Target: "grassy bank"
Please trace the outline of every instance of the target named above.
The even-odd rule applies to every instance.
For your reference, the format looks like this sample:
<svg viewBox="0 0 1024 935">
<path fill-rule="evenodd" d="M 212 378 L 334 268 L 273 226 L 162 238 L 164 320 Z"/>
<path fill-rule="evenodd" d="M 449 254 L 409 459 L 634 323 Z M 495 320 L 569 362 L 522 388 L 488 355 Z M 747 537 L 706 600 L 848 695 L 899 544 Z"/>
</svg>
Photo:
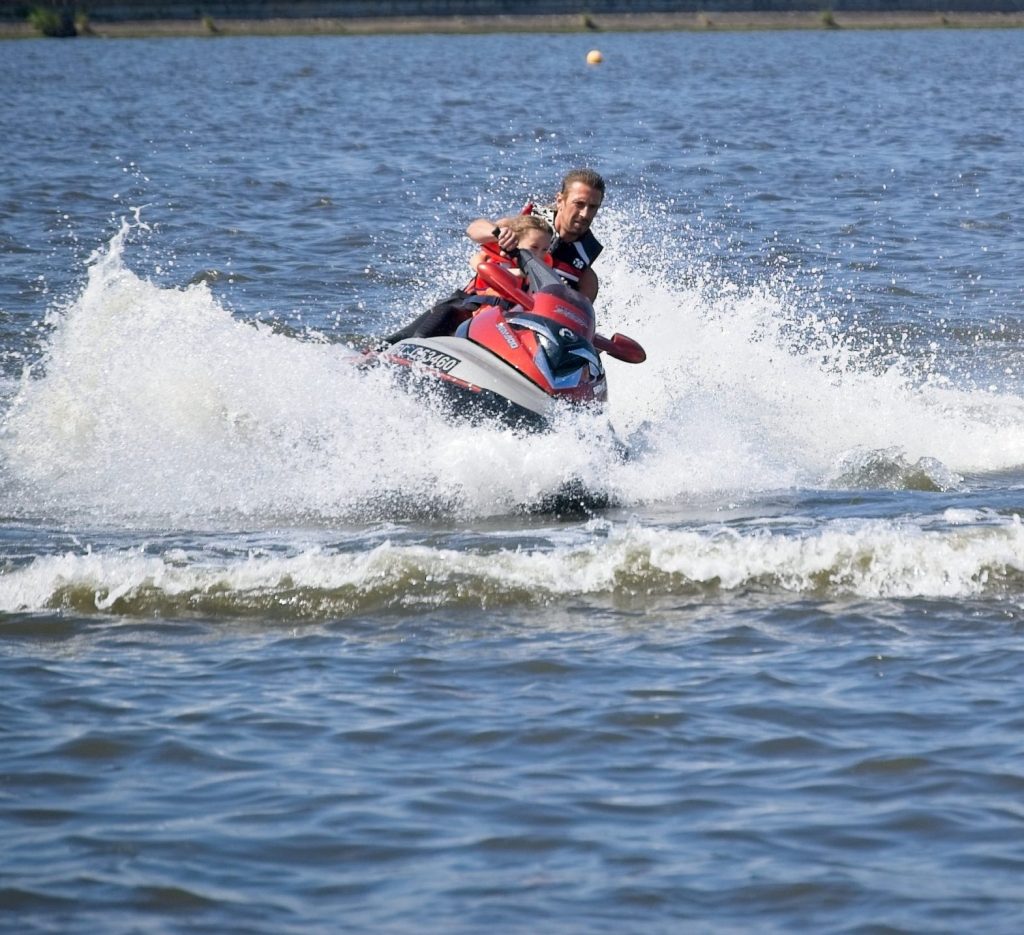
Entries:
<svg viewBox="0 0 1024 935">
<path fill-rule="evenodd" d="M 426 17 L 414 18 L 215 20 L 208 17 L 185 20 L 133 21 L 94 23 L 81 19 L 77 23 L 79 37 L 108 38 L 317 35 L 533 33 L 587 33 L 664 30 L 714 32 L 765 30 L 1024 28 L 1024 14 L 974 13 L 834 13 L 826 11 L 815 13 L 706 13 L 549 16 Z M 29 38 L 41 35 L 36 28 L 28 23 L 0 23 L 0 38 Z"/>
</svg>

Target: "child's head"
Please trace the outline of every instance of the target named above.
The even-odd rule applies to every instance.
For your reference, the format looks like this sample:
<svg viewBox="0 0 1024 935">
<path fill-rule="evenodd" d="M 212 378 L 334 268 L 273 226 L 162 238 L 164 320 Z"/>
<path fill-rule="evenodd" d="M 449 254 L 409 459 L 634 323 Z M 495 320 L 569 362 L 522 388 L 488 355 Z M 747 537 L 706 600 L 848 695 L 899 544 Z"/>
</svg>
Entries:
<svg viewBox="0 0 1024 935">
<path fill-rule="evenodd" d="M 508 227 L 517 234 L 518 242 L 518 247 L 545 254 L 550 249 L 553 231 L 549 224 L 542 218 L 532 215 L 518 215 L 508 220 Z"/>
</svg>

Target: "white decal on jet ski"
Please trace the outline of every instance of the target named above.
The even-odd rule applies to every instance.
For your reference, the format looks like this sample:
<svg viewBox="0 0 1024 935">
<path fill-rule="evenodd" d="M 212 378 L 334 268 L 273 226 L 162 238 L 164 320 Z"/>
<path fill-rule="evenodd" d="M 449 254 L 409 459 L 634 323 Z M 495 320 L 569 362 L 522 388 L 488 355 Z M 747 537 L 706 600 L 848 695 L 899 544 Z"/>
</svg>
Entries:
<svg viewBox="0 0 1024 935">
<path fill-rule="evenodd" d="M 496 328 L 511 349 L 517 349 L 519 345 L 513 334 L 504 323 L 498 323 Z"/>
</svg>

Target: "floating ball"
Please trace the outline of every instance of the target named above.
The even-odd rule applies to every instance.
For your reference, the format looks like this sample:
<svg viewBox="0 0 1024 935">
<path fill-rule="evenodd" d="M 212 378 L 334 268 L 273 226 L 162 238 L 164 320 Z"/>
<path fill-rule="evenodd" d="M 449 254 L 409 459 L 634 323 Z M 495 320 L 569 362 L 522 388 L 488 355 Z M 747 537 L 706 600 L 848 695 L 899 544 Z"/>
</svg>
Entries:
<svg viewBox="0 0 1024 935">
<path fill-rule="evenodd" d="M 595 49 L 588 52 L 586 59 L 588 64 L 594 65 L 599 64 L 603 61 L 603 54 L 598 50 Z"/>
</svg>

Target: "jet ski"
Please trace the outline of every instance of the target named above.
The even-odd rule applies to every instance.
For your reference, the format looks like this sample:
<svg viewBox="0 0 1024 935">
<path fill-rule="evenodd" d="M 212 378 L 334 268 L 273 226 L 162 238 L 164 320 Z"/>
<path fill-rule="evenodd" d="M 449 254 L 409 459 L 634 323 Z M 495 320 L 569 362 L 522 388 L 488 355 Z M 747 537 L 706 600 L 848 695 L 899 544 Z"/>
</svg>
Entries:
<svg viewBox="0 0 1024 935">
<path fill-rule="evenodd" d="M 518 275 L 495 255 L 478 266 L 477 276 L 499 300 L 499 304 L 483 304 L 449 334 L 404 338 L 371 354 L 379 362 L 391 365 L 411 386 L 446 404 L 452 415 L 472 421 L 497 420 L 515 429 L 542 431 L 550 429 L 557 414 L 566 407 L 603 407 L 609 396 L 601 353 L 632 364 L 644 362 L 646 353 L 639 343 L 619 333 L 607 338 L 596 332 L 594 307 L 586 297 L 566 286 L 558 274 L 529 250 L 515 251 L 514 257 L 523 275 Z"/>
</svg>

